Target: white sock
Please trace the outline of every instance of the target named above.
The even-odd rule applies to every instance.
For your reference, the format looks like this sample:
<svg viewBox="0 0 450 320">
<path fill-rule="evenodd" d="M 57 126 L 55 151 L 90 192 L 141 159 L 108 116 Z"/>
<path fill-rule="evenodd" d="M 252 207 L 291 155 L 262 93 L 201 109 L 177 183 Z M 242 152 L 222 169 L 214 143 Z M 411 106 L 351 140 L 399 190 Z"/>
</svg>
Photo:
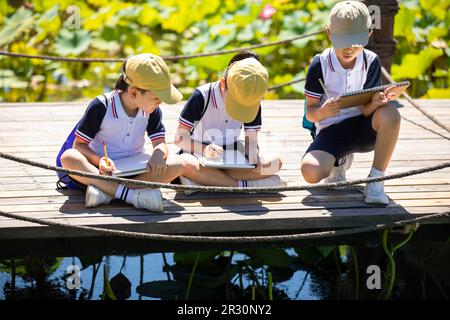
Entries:
<svg viewBox="0 0 450 320">
<path fill-rule="evenodd" d="M 238 180 L 238 187 L 247 187 L 247 181 L 245 180 Z"/>
<path fill-rule="evenodd" d="M 379 170 L 374 167 L 372 167 L 370 172 L 369 175 L 371 177 L 381 177 L 385 175 L 385 171 L 383 171 Z"/>
<path fill-rule="evenodd" d="M 131 204 L 132 195 L 134 191 L 133 189 L 130 189 L 125 186 L 126 185 L 120 184 L 119 185 L 115 193 L 115 198 L 118 199 L 119 199 L 129 204 Z"/>
</svg>

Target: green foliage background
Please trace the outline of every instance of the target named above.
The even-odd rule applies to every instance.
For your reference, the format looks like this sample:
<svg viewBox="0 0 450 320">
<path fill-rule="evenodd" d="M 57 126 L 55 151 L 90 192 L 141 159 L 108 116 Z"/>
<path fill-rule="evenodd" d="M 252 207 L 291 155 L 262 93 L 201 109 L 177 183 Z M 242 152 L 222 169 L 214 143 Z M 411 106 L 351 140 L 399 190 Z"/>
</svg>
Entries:
<svg viewBox="0 0 450 320">
<path fill-rule="evenodd" d="M 320 30 L 326 25 L 329 11 L 336 1 L 300 1 L 278 0 L 271 1 L 195 0 L 171 0 L 123 1 L 119 0 L 53 1 L 35 0 L 31 1 L 15 0 L 2 0 L 0 4 L 0 49 L 19 53 L 58 55 L 72 57 L 124 57 L 143 52 L 150 52 L 162 55 L 190 54 L 236 48 L 283 39 Z M 407 79 L 413 80 L 411 91 L 414 97 L 450 98 L 449 82 L 450 78 L 449 68 L 450 52 L 449 46 L 450 0 L 411 0 L 401 1 L 401 8 L 395 19 L 395 36 L 398 46 L 392 69 L 393 76 L 396 80 Z M 121 63 L 74 63 L 12 58 L 0 56 L 0 101 L 37 101 L 86 99 L 112 87 L 120 72 Z M 272 85 L 304 77 L 311 58 L 330 45 L 325 33 L 289 44 L 255 50 L 269 71 Z M 220 56 L 192 59 L 169 63 L 176 84 L 187 97 L 196 86 L 218 78 L 233 55 Z M 267 94 L 266 98 L 303 98 L 303 82 Z M 272 5 L 277 11 L 269 20 L 258 17 L 266 4 Z"/>
</svg>

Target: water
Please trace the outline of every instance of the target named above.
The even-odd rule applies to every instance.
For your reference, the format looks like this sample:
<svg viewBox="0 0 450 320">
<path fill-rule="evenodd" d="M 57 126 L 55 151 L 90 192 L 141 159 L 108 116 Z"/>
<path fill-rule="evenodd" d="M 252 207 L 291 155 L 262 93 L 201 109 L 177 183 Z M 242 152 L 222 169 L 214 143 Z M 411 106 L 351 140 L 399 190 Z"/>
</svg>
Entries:
<svg viewBox="0 0 450 320">
<path fill-rule="evenodd" d="M 0 260 L 0 300 L 25 299 L 54 299 L 97 300 L 104 298 L 105 286 L 104 275 L 106 270 L 110 286 L 118 298 L 133 300 L 184 299 L 199 299 L 262 300 L 266 299 L 283 300 L 360 299 L 382 299 L 387 297 L 387 288 L 382 289 L 388 282 L 385 277 L 388 267 L 388 259 L 382 247 L 380 234 L 374 233 L 336 244 L 332 240 L 315 245 L 297 245 L 287 248 L 254 248 L 231 250 L 211 249 L 204 251 L 154 252 L 122 255 L 50 257 L 27 256 L 11 259 L 4 257 Z M 448 266 L 450 262 L 450 233 L 447 225 L 421 226 L 408 243 L 397 251 L 394 257 L 396 265 L 395 281 L 390 298 L 398 300 L 419 299 L 447 299 L 450 295 L 450 274 Z M 407 234 L 390 232 L 389 244 L 397 244 L 406 238 Z M 379 267 L 381 289 L 368 287 L 376 285 L 376 272 L 368 271 L 369 266 Z M 80 267 L 80 274 L 73 273 L 68 270 L 71 266 Z M 191 287 L 188 291 L 188 284 L 195 264 L 195 270 Z M 76 286 L 71 291 L 67 286 Z M 81 283 L 77 288 L 78 277 Z"/>
</svg>

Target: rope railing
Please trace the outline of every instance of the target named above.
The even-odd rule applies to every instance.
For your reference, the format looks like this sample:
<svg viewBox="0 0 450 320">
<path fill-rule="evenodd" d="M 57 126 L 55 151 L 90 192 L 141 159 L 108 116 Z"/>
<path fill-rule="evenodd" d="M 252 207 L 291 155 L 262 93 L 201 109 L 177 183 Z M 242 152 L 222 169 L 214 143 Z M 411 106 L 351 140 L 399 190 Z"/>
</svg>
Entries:
<svg viewBox="0 0 450 320">
<path fill-rule="evenodd" d="M 306 80 L 306 78 L 300 78 L 302 79 L 298 79 L 282 83 L 272 86 L 268 88 L 268 91 L 274 91 L 282 87 L 288 86 L 296 83 L 301 82 Z"/>
<path fill-rule="evenodd" d="M 438 170 L 450 167 L 450 162 L 446 162 L 431 166 L 406 171 L 381 177 L 371 177 L 360 179 L 329 183 L 306 185 L 297 185 L 281 187 L 230 187 L 208 186 L 188 186 L 176 184 L 153 182 L 101 175 L 75 170 L 66 169 L 52 165 L 47 164 L 0 152 L 0 157 L 6 159 L 44 169 L 82 177 L 107 181 L 142 187 L 153 188 L 166 188 L 176 190 L 184 190 L 204 192 L 250 193 L 271 193 L 287 191 L 315 190 L 320 189 L 337 188 L 355 185 L 365 183 L 377 182 L 401 178 L 409 176 Z"/>
<path fill-rule="evenodd" d="M 234 243 L 271 242 L 290 241 L 295 241 L 309 239 L 329 238 L 363 233 L 390 228 L 400 227 L 408 225 L 416 225 L 434 219 L 442 218 L 450 216 L 450 211 L 435 213 L 416 218 L 383 224 L 379 224 L 363 227 L 307 233 L 280 235 L 252 236 L 209 236 L 187 235 L 161 234 L 137 232 L 119 230 L 62 223 L 38 218 L 30 217 L 12 213 L 8 213 L 0 210 L 0 216 L 13 219 L 50 226 L 76 230 L 84 232 L 92 232 L 103 235 L 148 240 L 187 242 Z"/>
<path fill-rule="evenodd" d="M 245 47 L 226 50 L 222 50 L 208 53 L 204 53 L 181 55 L 165 56 L 161 56 L 164 60 L 171 61 L 194 59 L 195 58 L 222 55 L 239 52 L 243 50 L 252 50 L 271 46 L 275 46 L 293 42 L 302 39 L 318 35 L 324 33 L 325 29 L 317 32 L 307 33 L 282 40 L 259 44 L 249 46 Z M 17 53 L 1 50 L 0 55 L 20 58 L 35 59 L 57 61 L 90 63 L 97 62 L 122 62 L 126 61 L 126 58 L 81 58 L 67 57 L 44 55 L 36 55 Z"/>
<path fill-rule="evenodd" d="M 450 126 L 447 125 L 438 120 L 437 118 L 426 111 L 419 105 L 404 91 L 402 94 L 405 98 L 412 106 L 418 110 L 425 116 L 434 123 L 445 130 L 449 133 L 450 133 Z M 383 66 L 382 69 L 382 73 L 390 83 L 394 82 L 391 76 L 388 72 Z"/>
</svg>

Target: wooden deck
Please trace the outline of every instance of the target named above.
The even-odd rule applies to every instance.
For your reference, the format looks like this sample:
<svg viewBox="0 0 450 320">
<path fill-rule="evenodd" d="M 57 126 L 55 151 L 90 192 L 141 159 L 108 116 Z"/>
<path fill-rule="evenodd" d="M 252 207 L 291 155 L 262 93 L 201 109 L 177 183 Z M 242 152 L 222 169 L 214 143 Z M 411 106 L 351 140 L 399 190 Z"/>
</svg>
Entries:
<svg viewBox="0 0 450 320">
<path fill-rule="evenodd" d="M 182 234 L 219 233 L 223 234 L 246 233 L 291 232 L 302 229 L 340 228 L 369 225 L 445 211 L 450 208 L 450 169 L 385 182 L 386 189 L 392 201 L 388 207 L 367 206 L 363 201 L 362 186 L 343 190 L 306 191 L 256 195 L 234 194 L 213 194 L 199 193 L 189 196 L 169 190 L 163 190 L 166 212 L 160 215 L 151 214 L 118 202 L 92 209 L 84 208 L 84 193 L 76 191 L 59 191 L 55 189 L 56 173 L 24 165 L 0 158 L 0 210 L 67 223 L 135 231 Z M 83 113 L 86 103 L 65 103 L 0 104 L 0 151 L 46 163 L 53 164 L 62 142 Z M 304 184 L 299 169 L 299 161 L 311 140 L 308 132 L 300 127 L 303 110 L 303 100 L 285 100 L 280 101 L 264 101 L 263 106 L 263 129 L 261 133 L 262 150 L 279 153 L 285 163 L 280 175 L 290 184 Z M 399 141 L 388 174 L 440 163 L 450 160 L 450 141 L 403 120 Z M 30 239 L 65 238 L 96 235 L 33 224 L 0 217 L 0 239 Z M 420 104 L 444 123 L 450 123 L 450 100 L 417 100 Z M 356 154 L 353 165 L 348 174 L 349 178 L 362 178 L 368 175 L 373 153 Z M 405 106 L 400 109 L 403 116 L 447 136 L 447 133 L 404 102 Z M 182 104 L 175 106 L 162 106 L 169 143 L 172 138 Z M 170 145 L 171 150 L 176 150 L 176 146 Z"/>
</svg>

